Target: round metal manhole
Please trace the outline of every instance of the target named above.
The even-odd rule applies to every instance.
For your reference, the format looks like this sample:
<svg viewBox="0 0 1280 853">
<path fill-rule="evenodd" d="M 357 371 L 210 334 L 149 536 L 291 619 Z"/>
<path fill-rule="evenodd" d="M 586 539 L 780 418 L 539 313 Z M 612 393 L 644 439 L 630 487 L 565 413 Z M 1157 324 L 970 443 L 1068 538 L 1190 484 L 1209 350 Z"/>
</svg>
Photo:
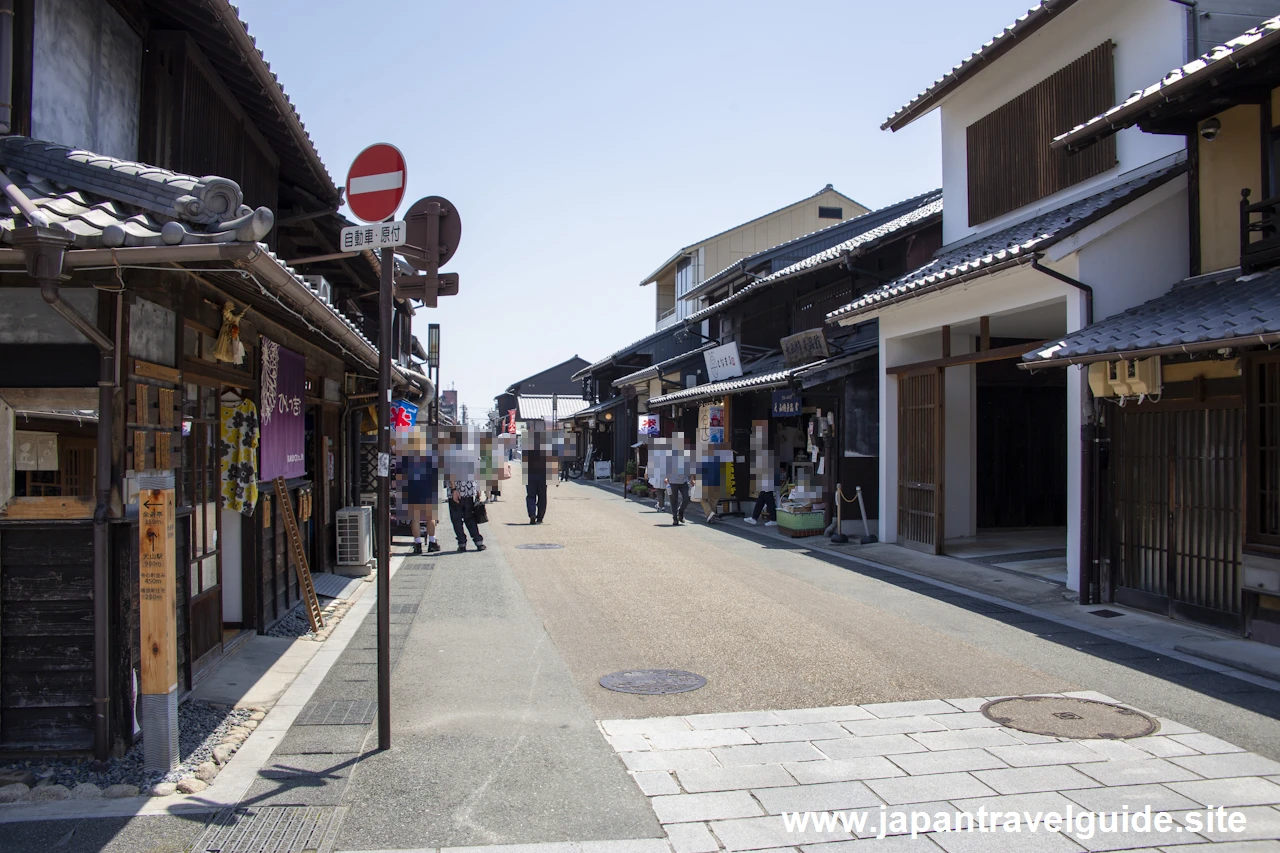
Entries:
<svg viewBox="0 0 1280 853">
<path fill-rule="evenodd" d="M 986 717 L 1004 726 L 1024 732 L 1046 736 L 1079 739 L 1125 739 L 1151 735 L 1159 729 L 1158 721 L 1143 713 L 1116 705 L 1086 699 L 1059 697 L 1032 696 L 1001 699 L 986 703 L 980 710 Z"/>
<path fill-rule="evenodd" d="M 687 692 L 701 688 L 707 683 L 705 678 L 692 672 L 676 670 L 633 670 L 613 673 L 602 677 L 599 682 L 602 687 L 617 692 L 650 695 L 657 695 Z"/>
<path fill-rule="evenodd" d="M 564 547 L 564 545 L 552 543 L 531 543 L 514 546 L 518 549 L 531 550 L 541 550 L 560 549 Z"/>
</svg>

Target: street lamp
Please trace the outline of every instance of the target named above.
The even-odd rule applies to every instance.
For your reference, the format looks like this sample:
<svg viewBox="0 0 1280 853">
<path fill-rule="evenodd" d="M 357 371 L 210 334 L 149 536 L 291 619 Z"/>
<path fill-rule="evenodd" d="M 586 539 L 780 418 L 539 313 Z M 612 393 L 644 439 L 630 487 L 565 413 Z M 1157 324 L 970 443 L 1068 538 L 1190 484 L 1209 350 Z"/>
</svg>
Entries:
<svg viewBox="0 0 1280 853">
<path fill-rule="evenodd" d="M 438 424 L 439 377 L 440 355 L 440 325 L 436 323 L 428 324 L 428 332 L 427 363 L 428 373 L 433 373 L 432 379 L 433 383 L 433 398 L 429 423 L 434 426 Z"/>
<path fill-rule="evenodd" d="M 438 369 L 440 361 L 440 324 L 433 323 L 428 325 L 428 342 L 427 357 L 426 361 L 429 368 Z"/>
</svg>

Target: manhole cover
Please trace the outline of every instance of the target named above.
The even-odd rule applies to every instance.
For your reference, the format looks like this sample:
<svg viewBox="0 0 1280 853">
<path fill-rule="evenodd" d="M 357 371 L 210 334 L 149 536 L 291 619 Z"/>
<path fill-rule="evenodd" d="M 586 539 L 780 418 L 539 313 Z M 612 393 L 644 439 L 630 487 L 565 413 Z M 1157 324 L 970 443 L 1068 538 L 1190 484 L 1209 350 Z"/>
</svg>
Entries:
<svg viewBox="0 0 1280 853">
<path fill-rule="evenodd" d="M 1155 733 L 1160 726 L 1156 720 L 1140 712 L 1115 705 L 1077 698 L 1030 696 L 996 700 L 985 704 L 981 710 L 986 717 L 1005 726 L 1021 731 L 1046 736 L 1079 739 L 1119 739 L 1141 737 Z"/>
<path fill-rule="evenodd" d="M 1102 609 L 1089 612 L 1093 615 L 1104 618 L 1113 618 L 1123 616 L 1123 614 L 1109 609 Z"/>
<path fill-rule="evenodd" d="M 367 725 L 372 723 L 376 715 L 377 705 L 373 700 L 339 700 L 315 704 L 305 709 L 295 721 L 294 725 Z"/>
<path fill-rule="evenodd" d="M 600 685 L 611 691 L 635 694 L 656 695 L 687 692 L 701 688 L 707 683 L 705 678 L 692 672 L 673 670 L 634 670 L 613 673 L 605 676 L 599 680 Z"/>
<path fill-rule="evenodd" d="M 347 806 L 310 807 L 275 807 L 225 809 L 215 814 L 203 835 L 191 849 L 195 853 L 330 853 L 334 849 L 341 824 L 347 810 Z"/>
<path fill-rule="evenodd" d="M 563 545 L 551 543 L 531 543 L 514 546 L 518 549 L 531 550 L 541 550 L 560 549 L 564 547 Z"/>
</svg>

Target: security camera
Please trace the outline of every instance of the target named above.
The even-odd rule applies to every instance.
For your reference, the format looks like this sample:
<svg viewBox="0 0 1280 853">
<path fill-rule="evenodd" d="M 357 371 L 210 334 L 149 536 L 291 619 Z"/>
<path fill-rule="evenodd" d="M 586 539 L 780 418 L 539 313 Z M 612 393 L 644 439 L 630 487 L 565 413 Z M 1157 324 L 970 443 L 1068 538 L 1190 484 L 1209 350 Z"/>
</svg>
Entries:
<svg viewBox="0 0 1280 853">
<path fill-rule="evenodd" d="M 1217 138 L 1221 130 L 1221 123 L 1219 119 L 1215 117 L 1208 120 L 1203 123 L 1200 128 L 1200 136 L 1206 141 L 1212 141 Z"/>
</svg>

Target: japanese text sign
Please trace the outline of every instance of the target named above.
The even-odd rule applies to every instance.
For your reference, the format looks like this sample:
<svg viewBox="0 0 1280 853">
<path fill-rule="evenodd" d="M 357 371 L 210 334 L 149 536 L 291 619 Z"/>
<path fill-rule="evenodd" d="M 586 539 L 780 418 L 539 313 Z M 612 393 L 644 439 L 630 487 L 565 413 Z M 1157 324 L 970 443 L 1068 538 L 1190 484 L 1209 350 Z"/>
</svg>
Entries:
<svg viewBox="0 0 1280 853">
<path fill-rule="evenodd" d="M 400 246 L 406 242 L 407 228 L 405 221 L 394 221 L 369 225 L 344 227 L 340 232 L 341 251 L 356 251 Z"/>
<path fill-rule="evenodd" d="M 773 417 L 789 417 L 800 416 L 802 409 L 802 404 L 798 395 L 793 390 L 775 390 L 772 394 L 772 405 L 771 412 Z"/>
<path fill-rule="evenodd" d="M 304 357 L 264 337 L 261 348 L 262 356 L 260 424 L 260 478 L 268 481 L 280 476 L 289 478 L 305 476 L 305 416 L 304 405 L 305 361 Z"/>
<path fill-rule="evenodd" d="M 710 381 L 717 381 L 742 376 L 743 372 L 736 341 L 707 350 L 704 354 Z"/>
<path fill-rule="evenodd" d="M 822 329 L 813 329 L 782 338 L 780 342 L 786 365 L 791 366 L 803 364 L 828 357 L 829 352 Z"/>
<path fill-rule="evenodd" d="M 656 436 L 660 434 L 660 416 L 657 414 L 639 414 L 638 435 L 645 435 Z"/>
</svg>

